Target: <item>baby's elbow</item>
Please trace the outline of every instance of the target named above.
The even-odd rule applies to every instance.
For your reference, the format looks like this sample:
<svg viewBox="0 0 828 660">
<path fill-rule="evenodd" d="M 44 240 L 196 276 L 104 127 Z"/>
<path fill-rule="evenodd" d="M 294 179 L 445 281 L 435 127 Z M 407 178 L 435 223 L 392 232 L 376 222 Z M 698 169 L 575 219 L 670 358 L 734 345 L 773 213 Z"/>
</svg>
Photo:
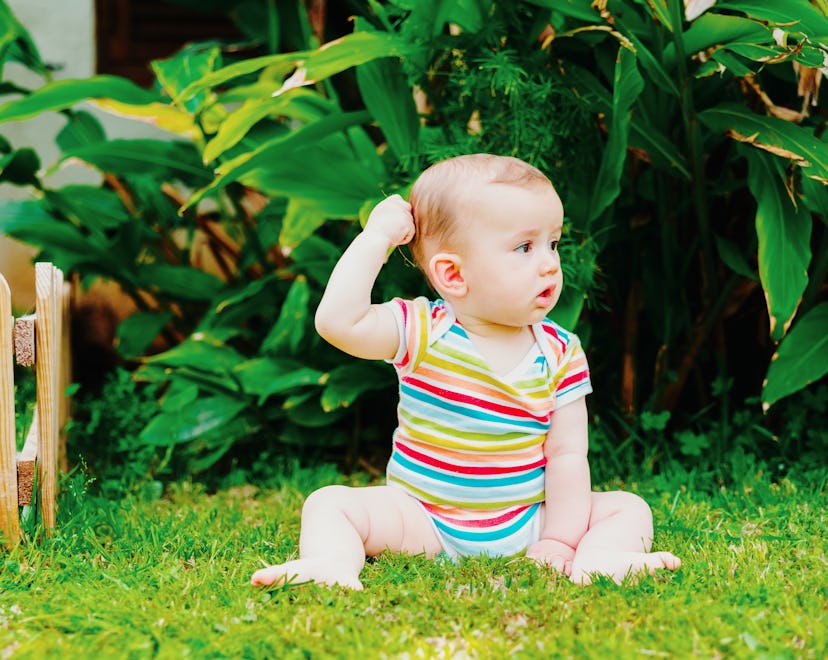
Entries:
<svg viewBox="0 0 828 660">
<path fill-rule="evenodd" d="M 316 331 L 322 338 L 331 343 L 331 339 L 334 335 L 334 324 L 329 316 L 325 314 L 323 310 L 318 308 L 314 318 L 314 324 Z"/>
</svg>

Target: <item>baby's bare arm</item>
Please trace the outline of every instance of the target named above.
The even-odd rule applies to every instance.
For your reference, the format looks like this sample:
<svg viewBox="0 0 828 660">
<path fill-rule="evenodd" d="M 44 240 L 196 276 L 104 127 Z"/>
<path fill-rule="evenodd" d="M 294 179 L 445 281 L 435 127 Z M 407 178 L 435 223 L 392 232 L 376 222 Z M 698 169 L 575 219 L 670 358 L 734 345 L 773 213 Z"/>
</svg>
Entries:
<svg viewBox="0 0 828 660">
<path fill-rule="evenodd" d="M 332 273 L 316 314 L 316 329 L 329 343 L 354 356 L 367 359 L 392 359 L 399 348 L 399 334 L 395 318 L 388 307 L 371 303 L 372 288 L 391 248 L 407 243 L 414 237 L 414 227 L 410 205 L 398 195 L 393 195 L 376 206 L 370 216 L 365 228 L 343 254 Z"/>
<path fill-rule="evenodd" d="M 564 562 L 571 561 L 578 543 L 588 529 L 591 509 L 591 485 L 587 454 L 588 445 L 586 401 L 582 398 L 554 411 L 545 447 L 547 462 L 545 480 L 546 485 L 545 518 L 540 541 L 527 552 L 528 556 L 553 564 L 562 571 Z M 549 561 L 543 557 L 555 558 Z"/>
</svg>

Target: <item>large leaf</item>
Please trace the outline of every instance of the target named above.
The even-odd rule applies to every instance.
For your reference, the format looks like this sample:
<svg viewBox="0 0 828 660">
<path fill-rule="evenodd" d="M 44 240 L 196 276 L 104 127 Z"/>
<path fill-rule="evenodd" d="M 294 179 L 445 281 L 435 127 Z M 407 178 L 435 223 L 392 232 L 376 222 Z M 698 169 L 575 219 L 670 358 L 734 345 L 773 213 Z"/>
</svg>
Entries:
<svg viewBox="0 0 828 660">
<path fill-rule="evenodd" d="M 581 0 L 525 0 L 530 4 L 554 10 L 562 14 L 581 20 L 592 23 L 597 23 L 601 21 L 599 12 L 593 8 L 590 4 L 585 3 Z"/>
<path fill-rule="evenodd" d="M 18 185 L 29 185 L 40 186 L 37 174 L 40 167 L 40 161 L 38 155 L 34 150 L 27 148 L 23 148 L 8 154 L 4 156 L 0 157 L 0 182 L 5 182 Z"/>
<path fill-rule="evenodd" d="M 368 391 L 393 387 L 395 380 L 390 369 L 382 369 L 378 363 L 360 361 L 340 366 L 331 371 L 320 400 L 320 405 L 325 412 L 330 412 L 339 408 L 347 408 L 362 394 Z"/>
<path fill-rule="evenodd" d="M 120 139 L 84 146 L 65 153 L 63 160 L 74 158 L 84 161 L 103 171 L 121 175 L 143 174 L 152 173 L 160 179 L 178 179 L 191 185 L 203 185 L 212 179 L 210 171 L 204 167 L 195 148 L 191 143 L 143 139 Z"/>
<path fill-rule="evenodd" d="M 73 270 L 82 265 L 90 266 L 93 272 L 122 277 L 128 281 L 127 265 L 120 262 L 113 253 L 111 244 L 105 238 L 86 234 L 79 228 L 54 216 L 37 200 L 0 200 L 0 234 L 7 234 L 25 243 L 39 247 L 46 251 L 48 258 L 65 271 Z"/>
<path fill-rule="evenodd" d="M 219 338 L 211 333 L 201 332 L 195 334 L 180 344 L 162 353 L 154 355 L 145 359 L 145 363 L 157 367 L 187 369 L 192 371 L 219 375 L 223 378 L 228 389 L 237 390 L 235 382 L 227 378 L 234 369 L 245 363 L 245 358 L 234 349 L 224 344 Z"/>
<path fill-rule="evenodd" d="M 625 47 L 620 47 L 614 77 L 611 124 L 608 141 L 603 153 L 587 215 L 587 222 L 591 224 L 616 199 L 621 189 L 621 177 L 625 161 L 630 127 L 630 111 L 644 88 L 644 82 L 637 68 L 635 55 Z"/>
<path fill-rule="evenodd" d="M 763 154 L 759 154 L 746 150 L 748 157 L 748 185 L 757 202 L 756 227 L 759 243 L 758 249 L 759 275 L 766 296 L 770 322 L 770 331 L 773 339 L 778 340 L 785 334 L 794 316 L 808 281 L 807 271 L 811 257 L 810 243 L 812 222 L 810 212 L 801 204 L 795 208 L 784 187 L 784 174 L 777 161 Z"/>
<path fill-rule="evenodd" d="M 734 139 L 790 160 L 802 168 L 803 174 L 828 184 L 828 148 L 808 129 L 778 118 L 755 114 L 744 106 L 733 104 L 722 104 L 699 113 L 699 120 L 711 129 L 721 132 Z"/>
<path fill-rule="evenodd" d="M 742 12 L 759 21 L 766 21 L 783 27 L 788 30 L 802 31 L 812 37 L 828 38 L 828 18 L 808 0 L 786 0 L 782 2 L 747 0 L 719 0 L 716 5 L 716 10 L 733 10 Z"/>
<path fill-rule="evenodd" d="M 335 106 L 312 91 L 303 89 L 296 89 L 273 98 L 269 96 L 263 99 L 255 96 L 245 100 L 241 106 L 231 112 L 221 124 L 216 135 L 206 146 L 203 155 L 203 161 L 207 163 L 214 160 L 242 140 L 252 127 L 264 118 L 282 116 L 305 123 L 310 123 L 319 119 L 335 110 Z"/>
<path fill-rule="evenodd" d="M 70 112 L 66 126 L 56 136 L 57 143 L 63 152 L 101 142 L 107 138 L 99 121 L 90 113 L 83 111 Z"/>
<path fill-rule="evenodd" d="M 404 56 L 409 48 L 396 34 L 384 32 L 365 31 L 350 34 L 323 45 L 302 62 L 294 74 L 277 93 L 281 92 L 299 85 L 305 85 L 328 78 L 349 68 L 360 65 L 378 58 Z"/>
<path fill-rule="evenodd" d="M 4 62 L 8 59 L 17 61 L 40 74 L 47 74 L 47 69 L 42 60 L 36 46 L 23 25 L 18 21 L 5 2 L 0 1 L 0 77 L 2 77 Z"/>
<path fill-rule="evenodd" d="M 244 362 L 233 371 L 240 381 L 243 389 L 246 393 L 257 396 L 259 405 L 263 404 L 270 395 L 283 393 L 307 386 L 321 386 L 327 381 L 328 374 L 305 366 L 296 360 L 271 358 L 259 358 Z"/>
<path fill-rule="evenodd" d="M 357 67 L 356 72 L 357 81 L 362 98 L 367 108 L 379 125 L 397 159 L 408 169 L 413 170 L 418 167 L 418 162 L 411 162 L 418 152 L 420 124 L 411 89 L 400 60 L 396 58 L 382 58 L 365 63 Z"/>
<path fill-rule="evenodd" d="M 227 424 L 237 417 L 247 405 L 244 401 L 221 395 L 199 398 L 181 409 L 169 412 L 163 412 L 155 417 L 141 432 L 139 438 L 142 443 L 152 446 L 169 446 L 193 440 Z"/>
<path fill-rule="evenodd" d="M 125 79 L 108 75 L 102 75 L 84 79 L 65 79 L 46 84 L 26 97 L 5 103 L 0 108 L 0 122 L 24 120 L 48 111 L 60 111 L 71 107 L 85 100 L 106 98 L 125 104 L 142 106 L 162 101 L 157 95 L 148 91 Z"/>
<path fill-rule="evenodd" d="M 140 285 L 145 288 L 159 291 L 176 299 L 196 301 L 208 301 L 219 294 L 223 286 L 223 282 L 213 275 L 197 269 L 187 266 L 162 263 L 149 263 L 141 266 L 140 273 Z"/>
<path fill-rule="evenodd" d="M 305 334 L 308 315 L 308 305 L 310 297 L 310 289 L 305 276 L 300 275 L 296 277 L 289 290 L 282 305 L 279 316 L 276 323 L 262 343 L 261 350 L 266 353 L 273 354 L 295 354 L 299 347 L 300 342 Z"/>
<path fill-rule="evenodd" d="M 252 152 L 244 154 L 218 168 L 218 177 L 209 185 L 192 196 L 184 208 L 189 208 L 209 194 L 238 180 L 267 194 L 299 197 L 312 200 L 332 217 L 355 217 L 363 200 L 373 195 L 376 181 L 365 175 L 365 167 L 354 160 L 354 155 L 345 139 L 339 132 L 346 128 L 366 122 L 370 117 L 367 112 L 337 114 L 268 141 Z"/>
<path fill-rule="evenodd" d="M 279 237 L 279 244 L 284 248 L 292 249 L 313 234 L 313 232 L 324 224 L 328 217 L 324 210 L 312 201 L 305 199 L 294 198 L 289 201 Z"/>
<path fill-rule="evenodd" d="M 172 317 L 171 312 L 161 313 L 147 312 L 133 314 L 125 319 L 119 324 L 117 333 L 116 348 L 119 354 L 127 358 L 135 358 L 143 355 L 159 333 Z"/>
<path fill-rule="evenodd" d="M 801 389 L 823 377 L 828 371 L 828 303 L 823 303 L 810 310 L 799 319 L 790 332 L 780 344 L 772 359 L 763 388 L 762 397 L 763 410 L 767 410 L 776 401 Z"/>
<path fill-rule="evenodd" d="M 75 185 L 69 185 L 58 189 L 46 191 L 45 196 L 51 207 L 57 210 L 77 226 L 81 226 L 103 238 L 106 231 L 127 223 L 132 220 L 117 193 L 111 190 L 95 186 Z"/>
<path fill-rule="evenodd" d="M 209 45 L 197 44 L 186 46 L 172 56 L 166 59 L 152 61 L 151 66 L 159 84 L 170 97 L 175 98 L 187 87 L 194 82 L 213 72 L 221 62 L 221 52 L 217 45 Z M 189 111 L 193 112 L 205 101 L 206 95 L 200 97 L 188 99 L 186 107 Z"/>
<path fill-rule="evenodd" d="M 630 145 L 645 152 L 654 165 L 674 170 L 686 179 L 691 179 L 685 156 L 670 139 L 650 123 L 644 121 L 638 113 L 633 113 L 629 139 Z M 567 78 L 576 89 L 591 111 L 597 114 L 611 115 L 613 99 L 610 93 L 590 70 L 569 63 L 566 74 Z"/>
</svg>

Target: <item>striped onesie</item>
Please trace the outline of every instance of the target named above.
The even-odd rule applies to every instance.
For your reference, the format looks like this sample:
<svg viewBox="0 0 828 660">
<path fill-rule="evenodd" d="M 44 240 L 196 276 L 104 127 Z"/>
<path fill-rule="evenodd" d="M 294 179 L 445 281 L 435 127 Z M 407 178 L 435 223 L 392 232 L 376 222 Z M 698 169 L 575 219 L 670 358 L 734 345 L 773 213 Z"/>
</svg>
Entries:
<svg viewBox="0 0 828 660">
<path fill-rule="evenodd" d="M 431 302 L 421 297 L 414 300 L 394 299 L 389 303 L 397 319 L 401 337 L 400 348 L 393 361 L 400 380 L 399 426 L 394 433 L 392 454 L 387 469 L 387 484 L 404 490 L 420 502 L 430 518 L 447 556 L 453 559 L 464 555 L 517 556 L 540 537 L 541 526 L 541 504 L 545 499 L 544 478 L 546 459 L 542 448 L 554 410 L 592 392 L 586 358 L 577 337 L 547 319 L 531 326 L 537 342 L 517 367 L 506 377 L 494 374 L 455 317 L 449 304 L 441 300 Z"/>
</svg>

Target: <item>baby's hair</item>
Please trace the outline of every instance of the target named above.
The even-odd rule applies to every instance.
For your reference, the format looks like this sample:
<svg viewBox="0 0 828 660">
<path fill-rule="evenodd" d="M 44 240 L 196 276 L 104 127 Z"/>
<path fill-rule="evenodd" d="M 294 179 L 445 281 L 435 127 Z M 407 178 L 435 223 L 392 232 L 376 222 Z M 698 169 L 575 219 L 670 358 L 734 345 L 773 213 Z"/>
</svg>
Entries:
<svg viewBox="0 0 828 660">
<path fill-rule="evenodd" d="M 474 194 L 475 187 L 481 184 L 501 184 L 527 187 L 539 185 L 552 185 L 549 179 L 540 170 L 517 158 L 487 154 L 471 154 L 450 158 L 433 164 L 420 175 L 411 190 L 410 199 L 415 225 L 415 236 L 409 247 L 416 263 L 425 273 L 424 246 L 427 240 L 436 240 L 438 245 L 451 244 L 458 225 L 456 221 L 461 214 L 463 203 L 469 194 Z"/>
</svg>

